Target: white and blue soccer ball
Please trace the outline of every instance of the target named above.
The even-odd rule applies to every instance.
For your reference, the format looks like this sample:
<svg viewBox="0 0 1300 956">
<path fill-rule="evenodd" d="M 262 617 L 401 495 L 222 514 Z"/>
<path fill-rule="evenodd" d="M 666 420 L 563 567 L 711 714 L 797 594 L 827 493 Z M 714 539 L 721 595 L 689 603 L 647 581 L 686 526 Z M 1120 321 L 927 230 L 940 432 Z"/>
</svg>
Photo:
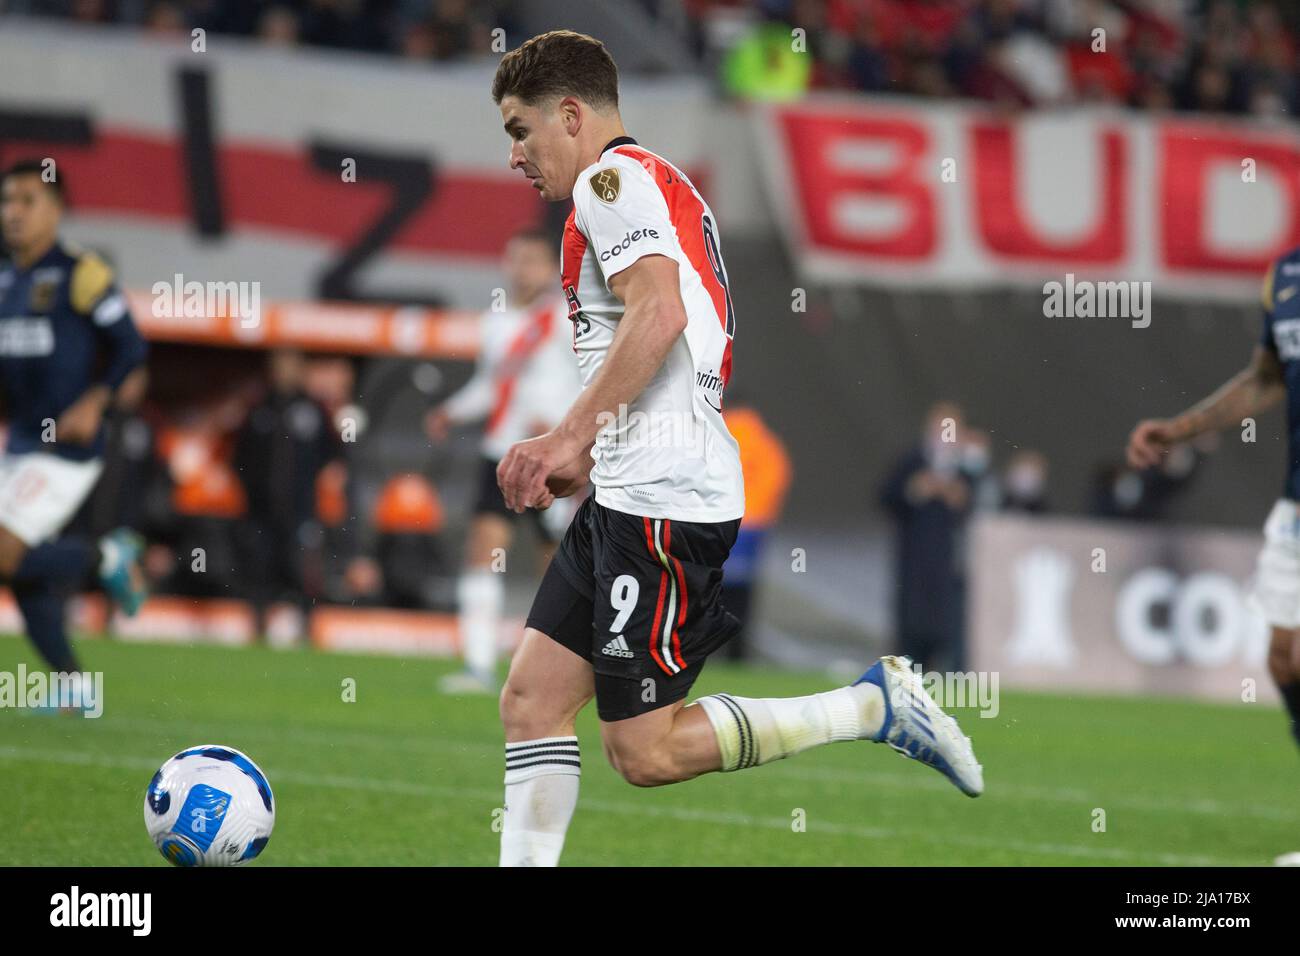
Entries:
<svg viewBox="0 0 1300 956">
<path fill-rule="evenodd" d="M 275 822 L 275 802 L 267 777 L 254 762 L 239 750 L 219 745 L 199 745 L 182 751 L 165 762 L 152 778 L 144 799 L 144 820 L 150 836 L 165 859 L 177 866 L 236 866 L 258 856 L 268 843 Z"/>
</svg>

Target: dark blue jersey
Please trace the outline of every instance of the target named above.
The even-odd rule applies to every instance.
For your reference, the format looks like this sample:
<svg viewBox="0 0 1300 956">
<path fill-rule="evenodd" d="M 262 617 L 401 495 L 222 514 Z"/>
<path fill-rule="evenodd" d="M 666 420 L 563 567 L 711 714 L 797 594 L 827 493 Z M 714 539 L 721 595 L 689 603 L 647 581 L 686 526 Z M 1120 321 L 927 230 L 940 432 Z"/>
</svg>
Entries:
<svg viewBox="0 0 1300 956">
<path fill-rule="evenodd" d="M 11 264 L 0 265 L 0 391 L 10 427 L 6 451 L 14 455 L 41 450 L 78 462 L 101 456 L 104 443 L 103 427 L 91 445 L 62 444 L 50 424 L 92 386 L 102 383 L 114 391 L 131 371 L 145 359 L 146 347 L 131 318 L 125 298 L 117 287 L 111 270 L 98 256 L 58 244 L 27 270 Z"/>
<path fill-rule="evenodd" d="M 1284 496 L 1300 501 L 1300 246 L 1275 260 L 1266 275 L 1262 293 L 1263 323 L 1261 345 L 1276 356 L 1283 370 L 1287 396 L 1288 466 Z"/>
</svg>

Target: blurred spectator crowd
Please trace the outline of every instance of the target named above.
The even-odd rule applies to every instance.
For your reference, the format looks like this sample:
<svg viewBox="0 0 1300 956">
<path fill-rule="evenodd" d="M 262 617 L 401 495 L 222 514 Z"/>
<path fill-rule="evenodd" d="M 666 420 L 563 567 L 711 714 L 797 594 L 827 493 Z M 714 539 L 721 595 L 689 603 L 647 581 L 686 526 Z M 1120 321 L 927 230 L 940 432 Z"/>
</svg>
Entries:
<svg viewBox="0 0 1300 956">
<path fill-rule="evenodd" d="M 698 50 L 725 44 L 734 63 L 723 69 L 733 91 L 746 94 L 745 83 L 790 56 L 791 30 L 799 27 L 812 61 L 806 67 L 806 87 L 972 98 L 1018 107 L 1105 102 L 1152 110 L 1173 109 L 1272 116 L 1295 113 L 1300 107 L 1296 57 L 1300 4 L 1227 0 L 759 0 L 755 3 L 718 0 L 687 0 Z M 760 66 L 751 72 L 735 67 L 738 56 Z M 802 92 L 803 82 L 777 86 L 779 91 Z M 798 60 L 790 59 L 791 69 L 798 73 Z"/>
<path fill-rule="evenodd" d="M 0 12 L 65 18 L 86 24 L 118 24 L 138 27 L 158 35 L 187 35 L 197 27 L 213 33 L 253 37 L 267 44 L 284 47 L 309 46 L 392 54 L 418 60 L 449 60 L 491 52 L 492 29 L 499 26 L 511 32 L 508 4 L 484 0 L 247 0 L 0 0 Z"/>
<path fill-rule="evenodd" d="M 977 511 L 1041 516 L 1054 510 L 1048 496 L 1050 470 L 1048 457 L 1040 450 L 1017 447 L 999 469 L 993 457 L 993 443 L 988 432 L 969 424 L 960 405 L 942 400 L 930 408 L 915 443 L 897 459 L 878 492 L 878 504 L 894 523 L 894 617 L 898 651 L 939 670 L 964 670 L 967 581 L 970 570 L 966 539 L 968 522 Z M 1097 462 L 1086 510 L 1094 519 L 1160 521 L 1168 519 L 1170 505 L 1193 484 L 1204 460 L 1219 446 L 1216 436 L 1175 447 L 1158 466 L 1136 472 L 1120 459 Z"/>
<path fill-rule="evenodd" d="M 603 0 L 608 15 L 627 21 L 632 14 L 650 14 L 664 31 L 678 35 L 706 70 L 716 61 L 725 87 L 736 96 L 792 99 L 813 88 L 982 99 L 1013 107 L 1109 102 L 1137 108 L 1278 116 L 1300 112 L 1296 57 L 1300 4 L 1275 0 Z M 133 25 L 163 35 L 188 35 L 193 28 L 256 38 L 268 44 L 360 50 L 432 62 L 492 54 L 493 29 L 502 28 L 511 47 L 524 39 L 519 15 L 524 0 L 2 0 L 0 12 L 62 17 L 81 22 Z"/>
</svg>

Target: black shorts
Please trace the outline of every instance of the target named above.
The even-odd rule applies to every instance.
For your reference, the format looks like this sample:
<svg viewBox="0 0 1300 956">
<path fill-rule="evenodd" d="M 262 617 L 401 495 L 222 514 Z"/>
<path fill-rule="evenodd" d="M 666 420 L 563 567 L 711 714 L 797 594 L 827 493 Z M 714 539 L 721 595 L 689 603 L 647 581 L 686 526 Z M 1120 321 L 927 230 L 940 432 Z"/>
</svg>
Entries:
<svg viewBox="0 0 1300 956">
<path fill-rule="evenodd" d="M 740 622 L 721 605 L 722 567 L 739 530 L 739 520 L 716 523 L 695 523 L 635 516 L 604 507 L 589 497 L 579 508 L 543 578 L 526 623 L 593 664 L 598 714 L 604 722 L 635 717 L 685 698 L 700 672 L 708 655 L 738 633 Z"/>
<path fill-rule="evenodd" d="M 542 518 L 542 512 L 529 508 L 522 515 L 507 508 L 497 480 L 497 467 L 499 462 L 487 457 L 482 457 L 480 466 L 477 499 L 474 511 L 475 515 L 489 514 L 501 516 L 513 522 L 519 520 L 530 520 L 545 541 L 554 543 L 559 539 L 559 535 L 551 530 Z"/>
</svg>

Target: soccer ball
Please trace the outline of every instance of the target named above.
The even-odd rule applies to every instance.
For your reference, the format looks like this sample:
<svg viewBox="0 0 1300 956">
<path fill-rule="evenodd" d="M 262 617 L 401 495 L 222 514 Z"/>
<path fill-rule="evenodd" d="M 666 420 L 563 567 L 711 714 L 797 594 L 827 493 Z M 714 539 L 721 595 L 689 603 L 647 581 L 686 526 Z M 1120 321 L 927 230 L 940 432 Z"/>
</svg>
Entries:
<svg viewBox="0 0 1300 956">
<path fill-rule="evenodd" d="M 186 749 L 167 760 L 152 778 L 144 799 L 144 817 L 147 831 L 165 859 L 177 866 L 236 866 L 259 855 L 269 840 L 275 821 L 275 803 L 267 777 L 253 761 L 236 749 L 218 745 L 202 745 Z"/>
</svg>

